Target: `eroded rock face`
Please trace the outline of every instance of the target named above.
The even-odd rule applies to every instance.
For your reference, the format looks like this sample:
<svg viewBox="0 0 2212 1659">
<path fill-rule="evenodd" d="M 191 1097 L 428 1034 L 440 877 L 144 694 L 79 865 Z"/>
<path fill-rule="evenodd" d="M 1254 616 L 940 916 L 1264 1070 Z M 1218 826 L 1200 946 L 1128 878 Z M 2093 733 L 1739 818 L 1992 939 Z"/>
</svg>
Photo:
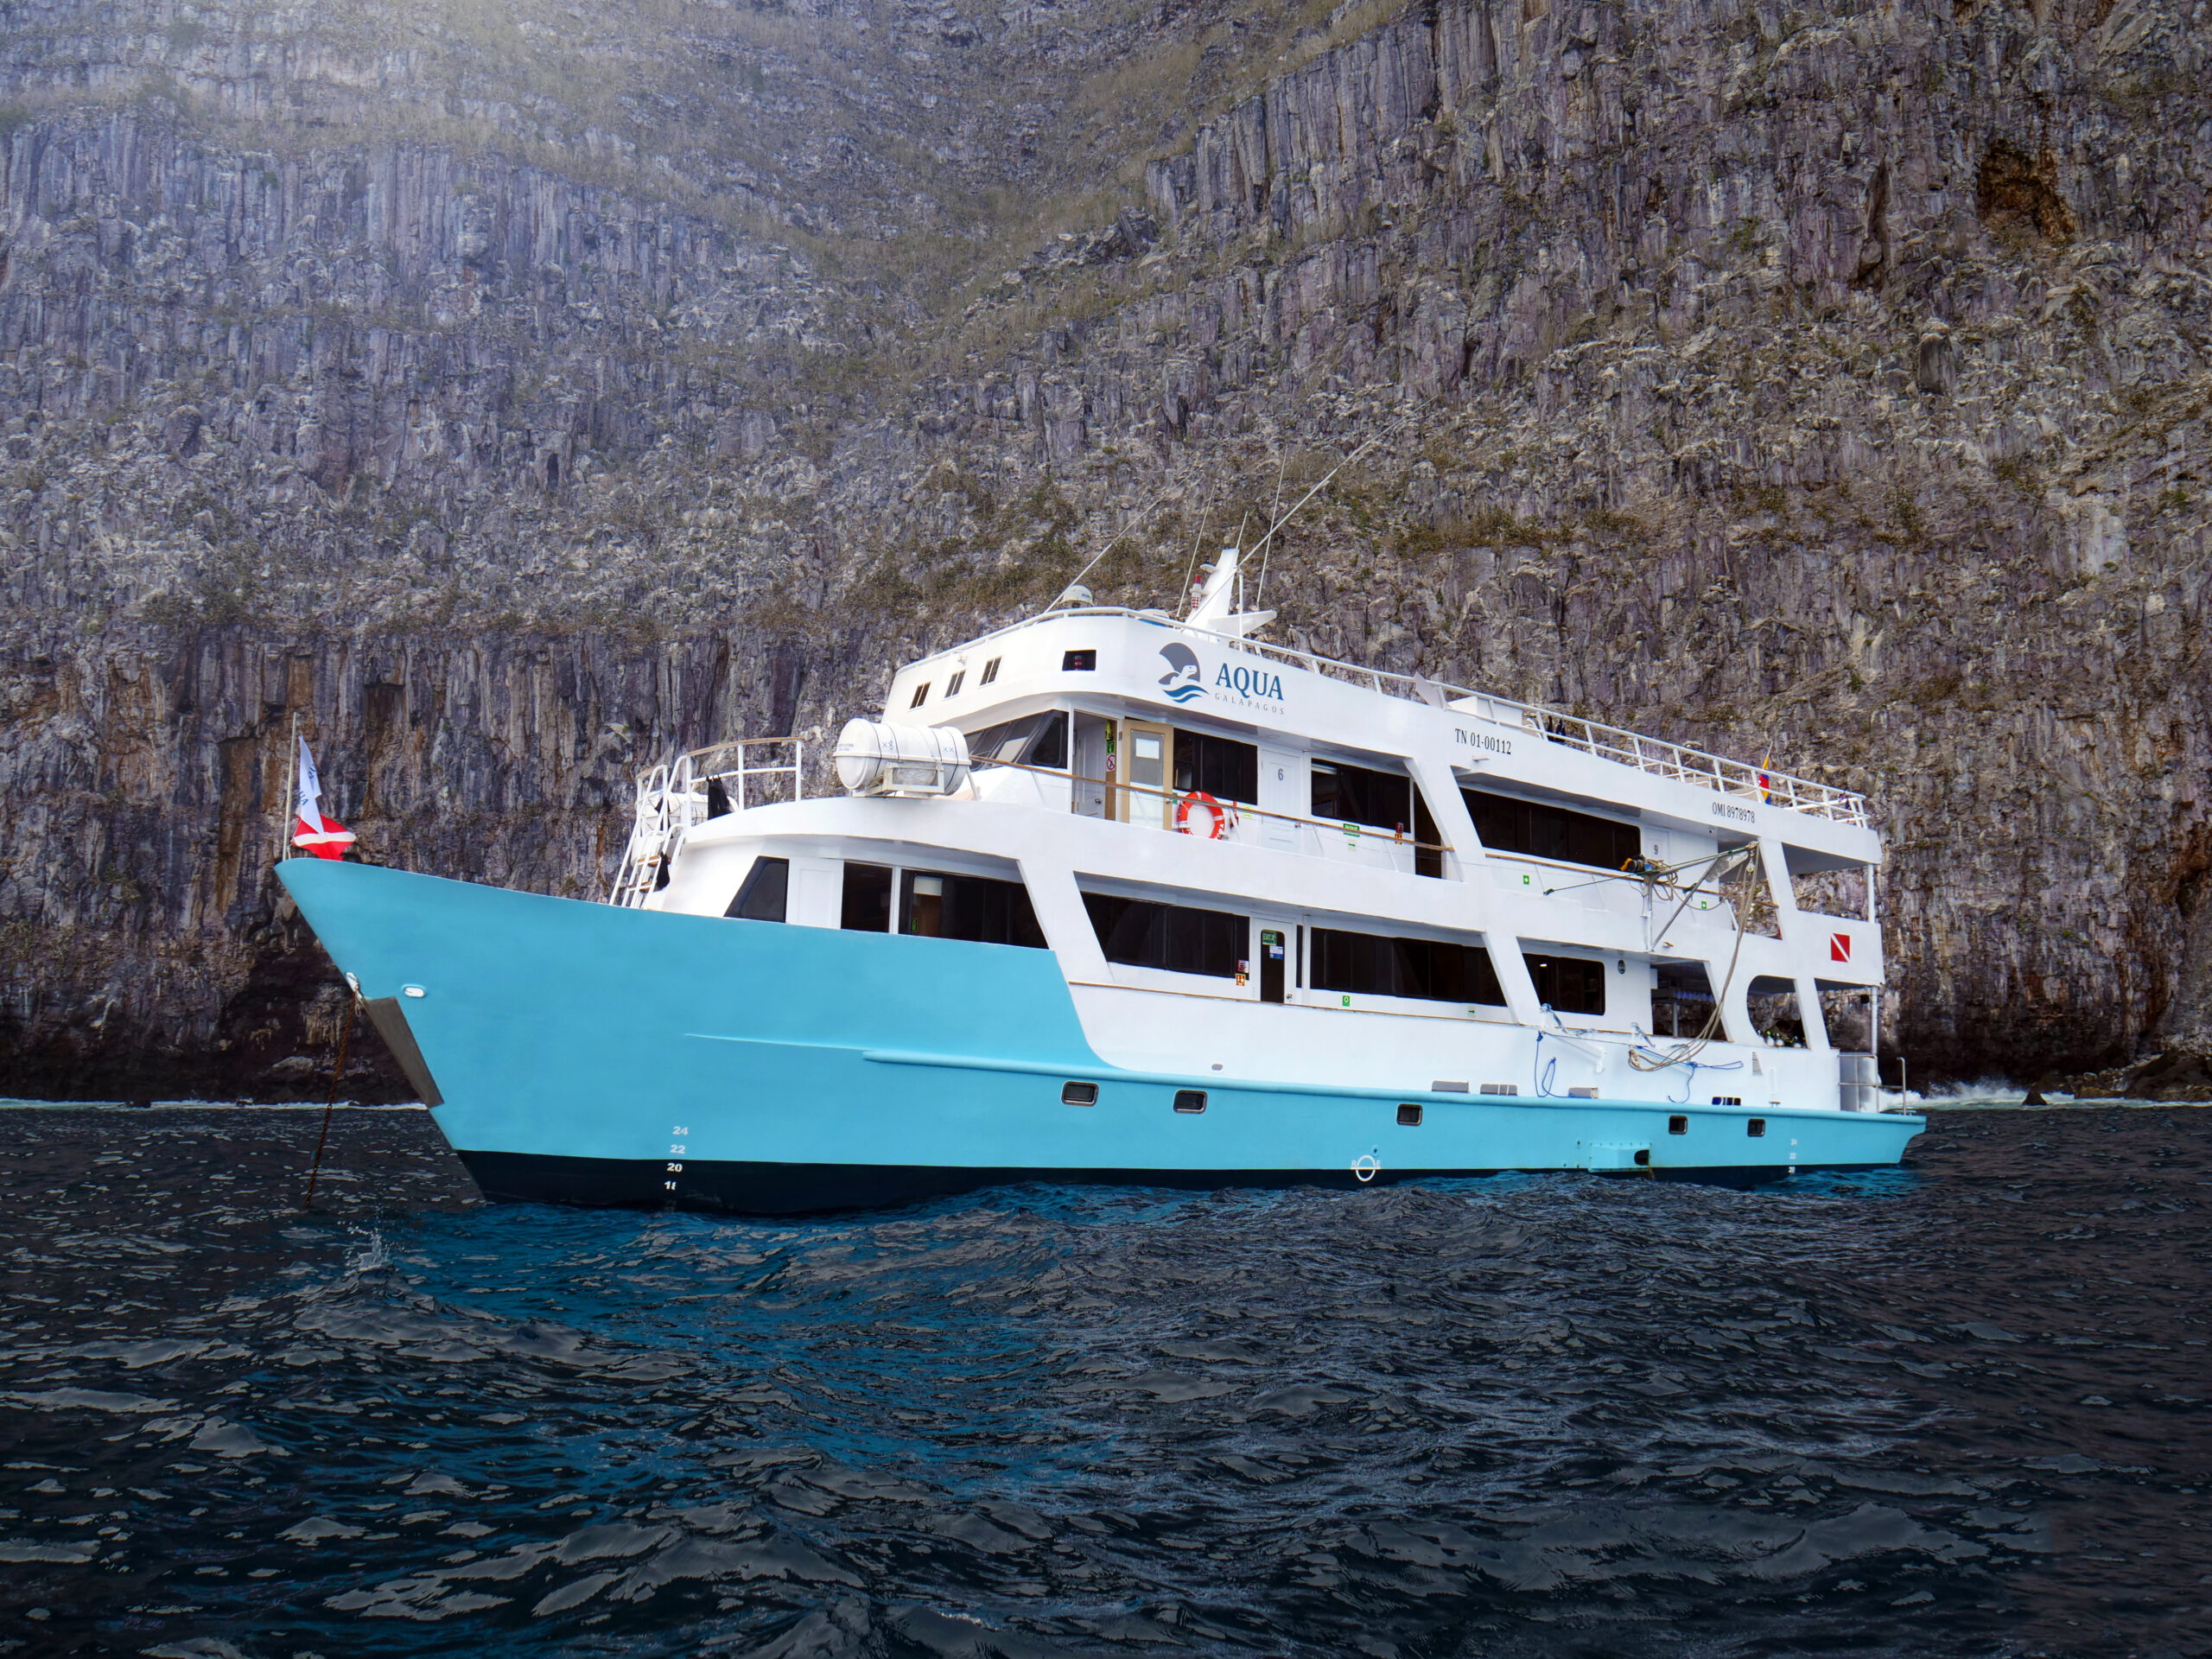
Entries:
<svg viewBox="0 0 2212 1659">
<path fill-rule="evenodd" d="M 0 48 L 0 563 L 11 605 L 0 637 L 0 941 L 10 1087 L 104 1088 L 150 1076 L 300 1090 L 298 1056 L 327 1049 L 338 1001 L 268 875 L 292 723 L 315 736 L 338 810 L 394 862 L 557 892 L 601 892 L 621 840 L 628 776 L 671 748 L 868 713 L 894 660 L 1046 601 L 1132 512 L 1160 498 L 1087 581 L 1103 600 L 1174 603 L 1194 547 L 1265 518 L 1365 438 L 1388 433 L 1277 538 L 1265 595 L 1293 643 L 1537 699 L 1868 791 L 1889 837 L 1890 1038 L 1930 1074 L 2064 1070 L 2212 1049 L 2212 823 L 2203 634 L 2212 497 L 2211 8 L 2182 0 L 2006 5 L 1437 3 L 1411 8 L 1164 7 L 1137 29 L 1111 8 L 507 9 L 495 26 L 461 9 L 16 6 Z"/>
</svg>

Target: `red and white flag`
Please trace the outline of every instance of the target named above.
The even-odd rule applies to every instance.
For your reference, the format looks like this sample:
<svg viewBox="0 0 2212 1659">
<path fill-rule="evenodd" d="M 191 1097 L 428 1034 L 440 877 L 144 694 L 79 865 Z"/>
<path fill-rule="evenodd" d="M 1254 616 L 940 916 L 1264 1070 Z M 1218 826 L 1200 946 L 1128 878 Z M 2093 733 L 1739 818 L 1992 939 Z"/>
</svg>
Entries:
<svg viewBox="0 0 2212 1659">
<path fill-rule="evenodd" d="M 293 844 L 324 859 L 340 860 L 346 849 L 355 842 L 356 836 L 341 823 L 320 811 L 320 778 L 305 738 L 299 739 L 297 818 Z"/>
</svg>

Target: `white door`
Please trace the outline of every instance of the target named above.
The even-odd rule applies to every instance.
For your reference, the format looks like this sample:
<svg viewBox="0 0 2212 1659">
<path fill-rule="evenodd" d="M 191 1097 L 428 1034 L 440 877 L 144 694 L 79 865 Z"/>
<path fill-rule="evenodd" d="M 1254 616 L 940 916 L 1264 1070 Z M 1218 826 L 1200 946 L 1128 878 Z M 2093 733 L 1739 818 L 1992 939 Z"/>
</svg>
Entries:
<svg viewBox="0 0 2212 1659">
<path fill-rule="evenodd" d="M 1108 721 L 1078 715 L 1075 725 L 1072 809 L 1077 814 L 1095 817 L 1107 817 Z"/>
<path fill-rule="evenodd" d="M 1291 816 L 1268 816 L 1259 818 L 1261 844 L 1282 850 L 1296 850 L 1299 827 L 1292 819 L 1306 816 L 1308 804 L 1303 800 L 1304 757 L 1291 752 L 1262 747 L 1259 753 L 1258 805 L 1266 814 Z"/>
<path fill-rule="evenodd" d="M 1122 748 L 1123 775 L 1118 782 L 1136 787 L 1121 790 L 1125 802 L 1117 816 L 1131 823 L 1172 827 L 1174 804 L 1168 787 L 1173 777 L 1173 732 L 1166 726 L 1136 721 L 1122 721 Z"/>
</svg>

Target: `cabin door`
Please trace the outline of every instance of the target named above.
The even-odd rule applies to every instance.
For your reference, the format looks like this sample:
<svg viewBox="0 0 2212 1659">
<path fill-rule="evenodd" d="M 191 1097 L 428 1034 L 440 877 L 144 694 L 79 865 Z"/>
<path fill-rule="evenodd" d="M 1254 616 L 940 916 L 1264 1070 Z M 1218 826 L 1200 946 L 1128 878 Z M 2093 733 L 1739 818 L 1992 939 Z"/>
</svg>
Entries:
<svg viewBox="0 0 2212 1659">
<path fill-rule="evenodd" d="M 1122 721 L 1122 784 L 1133 786 L 1120 791 L 1124 800 L 1119 816 L 1126 822 L 1167 828 L 1173 825 L 1173 802 L 1168 791 L 1173 775 L 1173 729 L 1165 726 L 1132 720 Z"/>
<path fill-rule="evenodd" d="M 1303 790 L 1306 777 L 1304 755 L 1262 747 L 1259 753 L 1258 807 L 1268 816 L 1260 819 L 1260 836 L 1262 845 L 1281 850 L 1297 850 L 1297 821 L 1309 816 L 1311 804 Z"/>
<path fill-rule="evenodd" d="M 1078 815 L 1101 818 L 1113 815 L 1108 788 L 1112 749 L 1112 721 L 1077 714 L 1074 727 L 1072 810 Z"/>
<path fill-rule="evenodd" d="M 1285 1003 L 1288 963 L 1290 928 L 1286 925 L 1260 927 L 1258 954 L 1260 1001 L 1271 1003 Z"/>
</svg>

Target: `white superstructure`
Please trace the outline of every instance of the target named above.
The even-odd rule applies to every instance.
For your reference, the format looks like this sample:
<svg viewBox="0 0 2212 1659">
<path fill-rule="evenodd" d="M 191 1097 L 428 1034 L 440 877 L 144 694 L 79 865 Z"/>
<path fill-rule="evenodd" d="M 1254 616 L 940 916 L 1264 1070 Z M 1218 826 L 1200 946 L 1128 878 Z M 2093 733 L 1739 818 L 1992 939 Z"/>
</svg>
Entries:
<svg viewBox="0 0 2212 1659">
<path fill-rule="evenodd" d="M 1660 1101 L 1831 1112 L 1877 1107 L 1875 1062 L 1832 1048 L 1821 994 L 1860 992 L 1865 1031 L 1877 1032 L 1884 952 L 1873 902 L 1881 848 L 1861 796 L 1501 697 L 1338 663 L 1248 638 L 1264 616 L 1229 613 L 1219 580 L 1191 620 L 1109 607 L 1058 609 L 899 669 L 873 731 L 849 737 L 843 767 L 873 792 L 800 799 L 796 753 L 728 745 L 649 776 L 616 901 L 655 910 L 1048 945 L 1097 1055 L 1132 1071 L 1584 1100 Z M 891 728 L 939 728 L 901 774 Z M 734 758 L 766 754 L 773 800 L 758 804 L 764 768 Z"/>
</svg>

